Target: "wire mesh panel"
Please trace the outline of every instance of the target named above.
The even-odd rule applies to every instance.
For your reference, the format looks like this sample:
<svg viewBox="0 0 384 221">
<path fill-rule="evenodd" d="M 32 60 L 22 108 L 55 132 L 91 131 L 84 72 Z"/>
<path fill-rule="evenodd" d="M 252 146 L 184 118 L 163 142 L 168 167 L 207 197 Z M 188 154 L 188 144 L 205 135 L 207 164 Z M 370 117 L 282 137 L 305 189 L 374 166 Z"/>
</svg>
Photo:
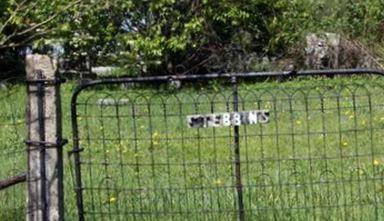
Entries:
<svg viewBox="0 0 384 221">
<path fill-rule="evenodd" d="M 231 216 L 236 217 L 235 193 L 233 192 L 232 173 L 232 152 L 231 135 L 232 131 L 228 128 L 219 128 L 214 130 L 188 129 L 186 119 L 187 114 L 208 113 L 214 111 L 225 112 L 231 109 L 228 100 L 228 93 L 215 94 L 201 93 L 192 96 L 188 93 L 173 94 L 163 94 L 156 91 L 146 91 L 139 94 L 134 92 L 123 94 L 105 92 L 99 93 L 84 93 L 77 104 L 79 110 L 78 117 L 81 136 L 80 145 L 84 150 L 81 155 L 82 177 L 84 185 L 84 206 L 86 217 L 93 219 L 111 219 L 116 218 L 138 220 L 167 220 L 171 219 L 182 220 L 187 218 L 195 220 L 224 219 Z"/>
<path fill-rule="evenodd" d="M 12 80 L 1 81 L 0 84 L 0 167 L 0 180 L 4 181 L 5 180 L 26 173 L 26 159 L 24 139 L 25 137 L 25 87 L 20 84 L 16 84 L 12 81 L 19 81 L 19 79 L 10 79 Z M 0 220 L 23 220 L 25 216 L 25 184 L 20 184 L 0 190 Z"/>
<path fill-rule="evenodd" d="M 242 128 L 242 162 L 245 202 L 248 217 L 252 220 L 377 220 L 383 219 L 383 196 L 382 192 L 383 164 L 382 137 L 383 127 L 383 110 L 382 85 L 365 82 L 361 84 L 347 83 L 330 83 L 316 82 L 316 86 L 302 87 L 301 86 L 264 88 L 244 94 L 243 99 L 244 110 L 254 106 L 267 108 L 271 110 L 271 122 L 266 125 L 260 125 Z"/>
<path fill-rule="evenodd" d="M 235 83 L 234 87 L 222 85 L 205 88 L 187 87 L 176 91 L 158 90 L 139 87 L 128 90 L 113 86 L 92 86 L 81 92 L 73 103 L 76 107 L 74 114 L 75 145 L 74 149 L 79 215 L 87 220 L 330 220 L 383 220 L 383 177 L 384 162 L 382 133 L 384 128 L 383 87 L 379 80 L 370 78 L 330 79 L 320 79 L 279 83 L 239 84 Z M 264 124 L 199 128 L 189 128 L 186 116 L 203 114 L 240 112 L 251 110 L 269 110 L 269 122 Z"/>
</svg>

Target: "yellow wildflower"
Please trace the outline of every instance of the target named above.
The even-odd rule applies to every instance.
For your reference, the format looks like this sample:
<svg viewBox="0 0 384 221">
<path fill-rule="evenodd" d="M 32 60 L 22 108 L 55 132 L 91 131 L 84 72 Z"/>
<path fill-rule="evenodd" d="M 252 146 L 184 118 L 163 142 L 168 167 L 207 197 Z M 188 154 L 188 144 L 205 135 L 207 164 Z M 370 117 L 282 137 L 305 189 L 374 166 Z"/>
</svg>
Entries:
<svg viewBox="0 0 384 221">
<path fill-rule="evenodd" d="M 109 203 L 113 203 L 117 201 L 117 198 L 116 197 L 112 197 L 109 199 Z"/>
<path fill-rule="evenodd" d="M 376 166 L 380 165 L 380 161 L 376 159 L 373 160 L 373 165 Z"/>
<path fill-rule="evenodd" d="M 346 147 L 347 145 L 348 147 L 348 142 L 344 141 L 342 142 L 342 146 Z"/>
<path fill-rule="evenodd" d="M 214 180 L 213 184 L 217 186 L 222 186 L 223 184 L 223 182 L 219 179 L 215 179 L 217 180 Z"/>
<path fill-rule="evenodd" d="M 297 125 L 301 125 L 302 122 L 299 120 L 297 120 L 296 123 Z"/>
</svg>

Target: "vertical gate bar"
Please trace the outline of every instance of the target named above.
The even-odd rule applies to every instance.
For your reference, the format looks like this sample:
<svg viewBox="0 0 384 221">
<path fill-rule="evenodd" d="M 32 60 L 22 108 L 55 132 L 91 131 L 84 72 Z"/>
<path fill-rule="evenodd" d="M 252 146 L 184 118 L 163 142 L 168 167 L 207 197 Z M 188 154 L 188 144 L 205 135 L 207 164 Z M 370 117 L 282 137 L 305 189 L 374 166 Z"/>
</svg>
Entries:
<svg viewBox="0 0 384 221">
<path fill-rule="evenodd" d="M 41 201 L 42 219 L 44 221 L 48 220 L 47 207 L 47 201 L 46 176 L 45 155 L 45 148 L 44 144 L 40 143 L 39 147 L 40 169 L 40 182 L 41 184 L 40 189 L 41 193 L 41 197 L 42 203 Z M 44 109 L 44 85 L 42 82 L 38 82 L 37 85 L 37 92 L 38 112 L 39 134 L 40 138 L 39 136 L 40 141 L 45 141 L 45 121 L 44 116 L 45 118 Z M 38 79 L 42 79 L 43 77 L 41 72 L 37 74 Z"/>
<path fill-rule="evenodd" d="M 233 127 L 234 131 L 234 141 L 233 145 L 234 149 L 234 161 L 235 167 L 234 171 L 236 187 L 238 202 L 238 218 L 240 221 L 244 221 L 245 219 L 245 215 L 243 197 L 243 189 L 241 175 L 240 151 L 239 138 L 240 140 L 239 130 L 239 126 L 235 126 Z M 232 86 L 233 100 L 233 110 L 234 112 L 238 112 L 238 91 L 237 78 L 233 76 L 231 79 Z"/>
<path fill-rule="evenodd" d="M 81 172 L 81 168 L 80 153 L 82 149 L 79 146 L 79 134 L 77 118 L 77 98 L 76 100 L 78 93 L 76 94 L 72 97 L 71 106 L 71 118 L 72 122 L 73 140 L 73 149 L 71 153 L 75 154 L 74 155 L 75 173 L 75 182 L 76 202 L 78 211 L 79 221 L 84 221 L 84 213 L 83 200 L 82 187 Z"/>
</svg>

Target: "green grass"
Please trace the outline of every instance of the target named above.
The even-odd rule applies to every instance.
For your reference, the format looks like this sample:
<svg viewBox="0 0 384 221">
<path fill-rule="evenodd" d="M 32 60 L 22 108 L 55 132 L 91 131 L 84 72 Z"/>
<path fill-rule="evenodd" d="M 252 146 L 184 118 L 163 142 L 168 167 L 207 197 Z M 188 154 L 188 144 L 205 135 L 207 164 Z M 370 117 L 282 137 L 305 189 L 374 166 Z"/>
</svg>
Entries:
<svg viewBox="0 0 384 221">
<path fill-rule="evenodd" d="M 271 114 L 269 124 L 240 126 L 240 145 L 241 169 L 246 220 L 383 220 L 383 181 L 384 157 L 383 153 L 384 111 L 383 80 L 374 78 L 296 79 L 291 82 L 278 83 L 272 82 L 239 85 L 240 110 L 269 109 Z M 133 90 L 125 90 L 118 87 L 99 88 L 83 91 L 78 100 L 78 117 L 80 137 L 80 146 L 85 149 L 81 154 L 85 217 L 91 220 L 236 220 L 237 198 L 233 173 L 234 169 L 233 128 L 221 128 L 191 129 L 186 126 L 186 115 L 233 111 L 231 88 L 214 83 L 214 86 L 195 87 L 173 92 L 162 90 L 137 88 Z M 13 199 L 15 203 L 9 205 L 4 199 L 0 204 L 0 220 L 12 220 L 14 205 L 23 205 L 24 200 L 21 191 L 10 191 L 0 192 L 0 198 Z M 68 158 L 65 167 L 66 220 L 77 220 L 73 187 Z M 73 84 L 62 86 L 64 136 L 71 138 L 69 102 Z M 121 101 L 121 105 L 99 105 L 99 100 L 109 98 Z M 3 169 L 22 165 L 9 158 L 1 163 Z M 0 141 L 13 146 L 7 135 L 7 129 L 1 128 Z M 16 86 L 18 101 L 25 90 Z M 23 102 L 17 103 L 22 111 Z M 23 185 L 12 188 L 21 190 Z M 73 148 L 71 143 L 66 150 Z"/>
<path fill-rule="evenodd" d="M 26 171 L 26 158 L 24 141 L 25 135 L 25 106 L 24 108 L 25 101 L 24 90 L 18 86 L 9 88 L 8 90 L 0 90 L 0 163 L 1 168 L 0 171 L 0 179 L 2 179 L 16 175 Z M 19 184 L 19 185 L 0 191 L 0 220 L 23 220 L 25 216 L 23 212 L 25 207 L 24 203 L 25 201 L 25 195 L 24 188 L 27 186 L 23 184 Z"/>
</svg>

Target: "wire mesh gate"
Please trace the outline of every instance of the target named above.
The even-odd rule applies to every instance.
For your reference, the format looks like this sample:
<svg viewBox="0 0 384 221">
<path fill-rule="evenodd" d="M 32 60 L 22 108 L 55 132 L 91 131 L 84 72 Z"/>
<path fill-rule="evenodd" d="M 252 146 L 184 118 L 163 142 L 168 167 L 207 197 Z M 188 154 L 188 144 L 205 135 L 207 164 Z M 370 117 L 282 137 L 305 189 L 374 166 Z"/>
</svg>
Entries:
<svg viewBox="0 0 384 221">
<path fill-rule="evenodd" d="M 384 127 L 384 83 L 378 78 L 321 78 L 302 82 L 298 81 L 281 83 L 238 84 L 241 79 L 280 76 L 351 75 L 355 76 L 364 74 L 383 75 L 380 71 L 360 69 L 356 70 L 279 72 L 193 76 L 169 76 L 98 80 L 79 86 L 75 92 L 72 101 L 72 118 L 74 137 L 74 147 L 72 151 L 75 173 L 77 204 L 80 220 L 334 220 L 379 220 L 384 218 L 383 202 L 384 156 L 382 149 L 384 142 L 382 138 Z M 234 113 L 252 110 L 269 110 L 269 122 L 264 124 L 199 128 L 188 128 L 187 117 L 215 113 Z M 204 89 L 204 84 L 174 91 L 140 87 L 141 84 L 167 82 L 171 80 L 187 81 L 210 80 L 227 79 L 228 86 L 215 86 Z M 136 83 L 132 89 L 122 89 L 116 85 L 124 83 Z"/>
</svg>

